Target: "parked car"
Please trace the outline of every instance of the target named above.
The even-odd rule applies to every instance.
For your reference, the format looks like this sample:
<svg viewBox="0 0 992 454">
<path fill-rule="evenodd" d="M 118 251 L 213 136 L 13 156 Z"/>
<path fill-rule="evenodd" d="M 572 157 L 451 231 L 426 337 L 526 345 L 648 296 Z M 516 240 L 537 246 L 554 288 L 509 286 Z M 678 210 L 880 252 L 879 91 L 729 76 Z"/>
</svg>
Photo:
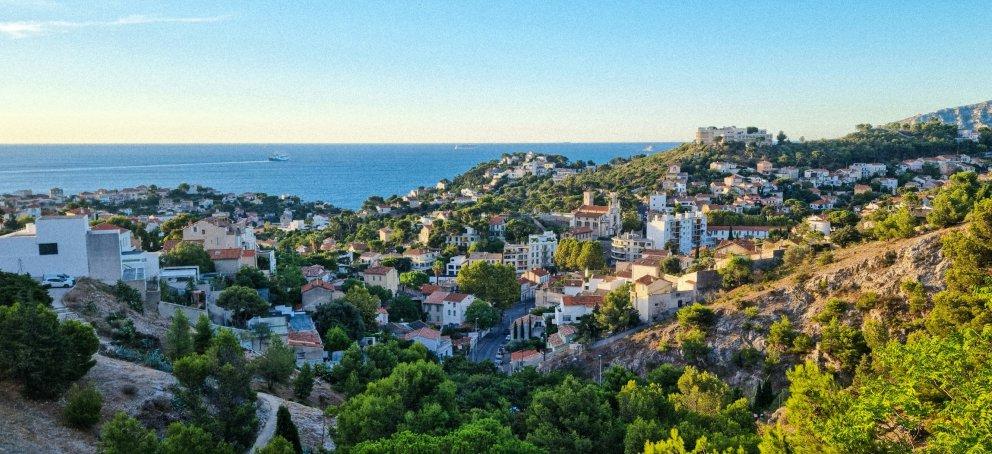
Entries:
<svg viewBox="0 0 992 454">
<path fill-rule="evenodd" d="M 72 288 L 75 284 L 75 279 L 69 275 L 63 274 L 45 274 L 42 279 L 42 285 L 51 288 Z"/>
</svg>

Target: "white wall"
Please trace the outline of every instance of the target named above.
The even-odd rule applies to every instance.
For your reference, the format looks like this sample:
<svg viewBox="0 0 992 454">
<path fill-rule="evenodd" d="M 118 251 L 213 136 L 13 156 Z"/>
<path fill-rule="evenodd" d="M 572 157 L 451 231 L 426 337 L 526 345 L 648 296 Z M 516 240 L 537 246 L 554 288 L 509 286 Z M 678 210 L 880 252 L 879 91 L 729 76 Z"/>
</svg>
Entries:
<svg viewBox="0 0 992 454">
<path fill-rule="evenodd" d="M 86 217 L 56 217 L 48 218 L 42 217 L 35 223 L 35 235 L 11 234 L 0 238 L 0 270 L 16 273 L 27 273 L 36 277 L 46 274 L 67 274 L 75 277 L 88 275 L 87 240 L 88 223 Z M 38 245 L 44 243 L 57 243 L 59 253 L 51 255 L 40 255 Z"/>
</svg>

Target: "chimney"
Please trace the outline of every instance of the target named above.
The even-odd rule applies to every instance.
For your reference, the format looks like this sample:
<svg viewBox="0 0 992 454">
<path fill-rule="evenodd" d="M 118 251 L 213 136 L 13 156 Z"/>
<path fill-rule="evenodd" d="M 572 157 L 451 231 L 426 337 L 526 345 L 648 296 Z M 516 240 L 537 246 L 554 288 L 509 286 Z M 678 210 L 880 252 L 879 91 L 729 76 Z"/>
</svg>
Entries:
<svg viewBox="0 0 992 454">
<path fill-rule="evenodd" d="M 594 203 L 594 195 L 593 191 L 588 190 L 583 192 L 583 205 L 593 205 Z"/>
</svg>

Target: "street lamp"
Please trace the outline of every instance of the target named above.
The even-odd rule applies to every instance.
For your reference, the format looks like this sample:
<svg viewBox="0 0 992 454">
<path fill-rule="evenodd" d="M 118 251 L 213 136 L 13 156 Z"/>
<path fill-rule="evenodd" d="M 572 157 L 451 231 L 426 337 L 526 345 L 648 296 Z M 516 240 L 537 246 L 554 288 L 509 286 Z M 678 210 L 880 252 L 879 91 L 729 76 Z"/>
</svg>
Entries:
<svg viewBox="0 0 992 454">
<path fill-rule="evenodd" d="M 597 354 L 598 363 L 599 377 L 599 384 L 602 384 L 602 354 Z"/>
</svg>

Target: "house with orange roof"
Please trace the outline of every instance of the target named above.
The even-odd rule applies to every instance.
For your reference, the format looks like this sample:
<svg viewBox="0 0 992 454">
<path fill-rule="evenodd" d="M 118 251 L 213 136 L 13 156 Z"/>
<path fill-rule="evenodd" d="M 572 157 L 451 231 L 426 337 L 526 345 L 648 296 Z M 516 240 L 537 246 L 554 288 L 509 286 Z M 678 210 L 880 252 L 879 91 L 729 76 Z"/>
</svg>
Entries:
<svg viewBox="0 0 992 454">
<path fill-rule="evenodd" d="M 573 296 L 567 295 L 563 295 L 561 303 L 555 306 L 554 318 L 556 325 L 560 326 L 568 324 L 577 323 L 580 317 L 590 314 L 603 302 L 603 296 L 596 294 L 582 294 Z"/>
<path fill-rule="evenodd" d="M 376 285 L 387 289 L 395 294 L 399 288 L 399 281 L 397 269 L 390 267 L 376 266 L 367 269 L 362 273 L 363 279 L 367 285 Z"/>
<path fill-rule="evenodd" d="M 208 249 L 207 252 L 215 267 L 215 271 L 224 276 L 233 276 L 243 267 L 257 268 L 257 258 L 256 251 L 237 248 L 229 248 L 225 249 Z"/>
<path fill-rule="evenodd" d="M 302 286 L 301 290 L 302 302 L 302 310 L 309 312 L 316 310 L 317 306 L 328 303 L 334 300 L 340 299 L 344 297 L 344 293 L 329 282 L 321 279 L 317 279 Z"/>
<path fill-rule="evenodd" d="M 526 367 L 531 366 L 537 367 L 543 361 L 544 357 L 543 353 L 533 349 L 528 349 L 511 352 L 509 365 L 511 372 L 518 371 Z"/>
<path fill-rule="evenodd" d="M 439 358 L 444 358 L 452 356 L 453 352 L 453 345 L 450 337 L 442 335 L 440 331 L 428 327 L 424 327 L 409 332 L 403 335 L 402 339 L 419 343 L 425 347 Z"/>
</svg>

